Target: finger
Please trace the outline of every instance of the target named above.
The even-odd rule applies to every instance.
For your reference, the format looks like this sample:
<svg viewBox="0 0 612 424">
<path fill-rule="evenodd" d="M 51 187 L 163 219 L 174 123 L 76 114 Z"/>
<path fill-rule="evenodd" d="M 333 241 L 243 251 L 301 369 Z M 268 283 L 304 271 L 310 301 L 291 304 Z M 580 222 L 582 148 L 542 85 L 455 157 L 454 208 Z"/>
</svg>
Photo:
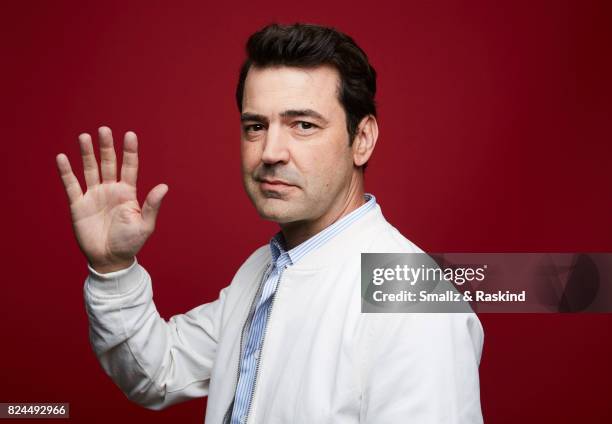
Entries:
<svg viewBox="0 0 612 424">
<path fill-rule="evenodd" d="M 168 186 L 165 184 L 159 184 L 150 191 L 147 196 L 143 205 L 142 212 L 144 222 L 147 229 L 152 232 L 155 227 L 156 219 L 161 205 L 161 201 L 168 191 Z"/>
<path fill-rule="evenodd" d="M 138 147 L 137 135 L 131 131 L 127 131 L 124 137 L 123 152 L 123 160 L 121 170 L 121 181 L 136 187 L 138 168 L 138 155 L 137 151 Z"/>
<path fill-rule="evenodd" d="M 92 140 L 90 134 L 84 133 L 78 136 L 84 171 L 85 180 L 87 188 L 89 188 L 100 183 L 98 166 L 95 155 Z"/>
<path fill-rule="evenodd" d="M 116 162 L 116 156 L 114 148 L 111 129 L 105 126 L 101 126 L 98 130 L 101 160 L 101 173 L 103 182 L 116 182 L 117 171 Z"/>
<path fill-rule="evenodd" d="M 72 171 L 69 161 L 66 155 L 61 153 L 56 156 L 56 162 L 59 173 L 65 188 L 66 193 L 68 197 L 69 203 L 72 204 L 81 198 L 83 194 L 79 183 L 76 177 Z"/>
</svg>

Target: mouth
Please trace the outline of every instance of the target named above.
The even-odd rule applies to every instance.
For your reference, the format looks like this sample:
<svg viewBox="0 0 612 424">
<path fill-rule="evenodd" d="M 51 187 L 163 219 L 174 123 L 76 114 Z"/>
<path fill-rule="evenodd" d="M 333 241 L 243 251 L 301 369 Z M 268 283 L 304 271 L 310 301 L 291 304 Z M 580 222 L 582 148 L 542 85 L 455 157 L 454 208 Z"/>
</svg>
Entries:
<svg viewBox="0 0 612 424">
<path fill-rule="evenodd" d="M 258 180 L 260 184 L 261 189 L 265 191 L 274 191 L 287 190 L 296 186 L 289 183 L 281 180 L 271 179 L 261 179 L 263 180 Z"/>
</svg>

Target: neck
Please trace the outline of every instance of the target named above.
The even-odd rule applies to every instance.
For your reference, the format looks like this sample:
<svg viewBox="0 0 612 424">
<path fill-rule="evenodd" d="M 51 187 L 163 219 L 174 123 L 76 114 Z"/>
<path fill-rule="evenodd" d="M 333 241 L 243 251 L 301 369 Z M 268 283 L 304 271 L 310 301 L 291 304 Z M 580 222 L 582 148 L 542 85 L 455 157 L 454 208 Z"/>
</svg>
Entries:
<svg viewBox="0 0 612 424">
<path fill-rule="evenodd" d="M 313 220 L 297 221 L 280 225 L 286 245 L 286 249 L 289 250 L 307 240 L 364 204 L 364 193 L 363 180 L 355 177 L 354 178 L 343 196 L 337 196 L 340 200 L 336 202 L 321 216 Z"/>
</svg>

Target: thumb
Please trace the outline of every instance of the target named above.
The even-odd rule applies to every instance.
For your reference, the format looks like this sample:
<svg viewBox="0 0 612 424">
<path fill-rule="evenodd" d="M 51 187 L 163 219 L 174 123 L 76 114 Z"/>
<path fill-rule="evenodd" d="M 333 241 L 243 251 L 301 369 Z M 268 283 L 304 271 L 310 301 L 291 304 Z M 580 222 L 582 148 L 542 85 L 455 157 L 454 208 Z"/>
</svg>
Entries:
<svg viewBox="0 0 612 424">
<path fill-rule="evenodd" d="M 156 220 L 161 204 L 163 197 L 167 194 L 169 187 L 165 184 L 159 184 L 152 189 L 148 194 L 144 202 L 142 210 L 142 214 L 145 225 L 151 233 L 155 227 Z"/>
</svg>

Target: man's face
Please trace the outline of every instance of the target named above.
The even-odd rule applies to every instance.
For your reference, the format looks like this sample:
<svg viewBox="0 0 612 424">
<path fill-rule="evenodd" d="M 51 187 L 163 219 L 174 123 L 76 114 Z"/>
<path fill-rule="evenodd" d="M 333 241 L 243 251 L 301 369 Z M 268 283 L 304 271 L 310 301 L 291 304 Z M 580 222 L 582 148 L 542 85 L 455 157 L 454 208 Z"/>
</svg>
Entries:
<svg viewBox="0 0 612 424">
<path fill-rule="evenodd" d="M 345 112 L 337 97 L 339 75 L 335 68 L 326 65 L 307 69 L 281 66 L 283 67 L 250 68 L 245 83 L 242 114 L 241 158 L 243 182 L 248 195 L 262 217 L 280 223 L 286 223 L 317 219 L 339 202 L 346 200 L 353 170 L 353 158 L 346 126 Z"/>
</svg>

